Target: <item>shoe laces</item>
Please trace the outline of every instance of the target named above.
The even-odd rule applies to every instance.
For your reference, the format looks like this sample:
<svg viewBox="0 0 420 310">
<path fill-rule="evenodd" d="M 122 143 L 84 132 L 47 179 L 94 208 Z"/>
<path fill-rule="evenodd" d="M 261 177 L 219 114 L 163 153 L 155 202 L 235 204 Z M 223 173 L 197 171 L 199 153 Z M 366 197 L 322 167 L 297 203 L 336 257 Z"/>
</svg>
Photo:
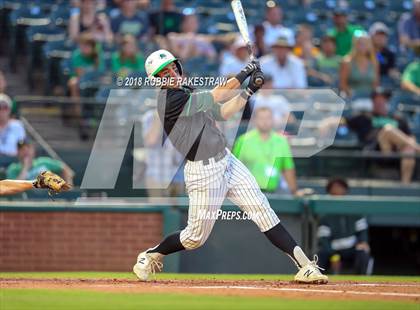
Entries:
<svg viewBox="0 0 420 310">
<path fill-rule="evenodd" d="M 150 255 L 149 257 L 150 261 L 150 269 L 153 275 L 155 275 L 156 272 L 161 272 L 163 268 L 163 264 L 159 259 L 155 258 L 154 257 Z"/>
<path fill-rule="evenodd" d="M 313 261 L 310 262 L 311 266 L 312 266 L 317 269 L 320 270 L 325 271 L 325 269 L 317 265 L 318 261 L 318 257 L 315 253 Z"/>
</svg>

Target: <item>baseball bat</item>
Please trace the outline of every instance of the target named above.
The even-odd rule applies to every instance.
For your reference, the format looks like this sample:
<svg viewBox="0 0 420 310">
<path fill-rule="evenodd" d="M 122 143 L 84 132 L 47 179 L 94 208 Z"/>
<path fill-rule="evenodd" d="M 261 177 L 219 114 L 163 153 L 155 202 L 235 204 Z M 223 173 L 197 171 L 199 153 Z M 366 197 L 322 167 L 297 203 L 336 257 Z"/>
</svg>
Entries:
<svg viewBox="0 0 420 310">
<path fill-rule="evenodd" d="M 237 24 L 242 37 L 244 40 L 246 44 L 251 61 L 252 60 L 256 59 L 255 58 L 252 47 L 252 42 L 251 42 L 248 30 L 248 25 L 247 23 L 245 14 L 240 0 L 232 0 L 231 3 L 232 8 L 235 18 Z M 260 85 L 264 82 L 263 77 L 259 76 L 258 75 L 255 79 L 255 84 Z"/>
</svg>

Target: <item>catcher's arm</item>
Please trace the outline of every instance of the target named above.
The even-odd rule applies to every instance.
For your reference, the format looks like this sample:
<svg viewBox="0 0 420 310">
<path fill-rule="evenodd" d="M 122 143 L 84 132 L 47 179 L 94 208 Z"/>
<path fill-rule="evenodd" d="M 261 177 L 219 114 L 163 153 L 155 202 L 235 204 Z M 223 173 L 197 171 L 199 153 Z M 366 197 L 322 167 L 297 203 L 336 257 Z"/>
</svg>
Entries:
<svg viewBox="0 0 420 310">
<path fill-rule="evenodd" d="M 33 181 L 15 180 L 1 180 L 0 183 L 0 196 L 7 195 L 12 195 L 16 194 L 21 193 L 34 188 L 33 183 Z"/>
</svg>

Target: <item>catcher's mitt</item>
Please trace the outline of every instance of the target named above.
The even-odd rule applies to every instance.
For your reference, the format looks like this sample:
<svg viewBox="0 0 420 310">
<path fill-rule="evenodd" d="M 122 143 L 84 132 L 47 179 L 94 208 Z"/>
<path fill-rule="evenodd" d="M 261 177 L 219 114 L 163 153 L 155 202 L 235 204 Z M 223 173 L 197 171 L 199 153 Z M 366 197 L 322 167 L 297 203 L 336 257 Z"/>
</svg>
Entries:
<svg viewBox="0 0 420 310">
<path fill-rule="evenodd" d="M 71 185 L 67 183 L 59 176 L 55 174 L 50 171 L 45 171 L 41 173 L 37 176 L 37 177 L 33 184 L 34 188 L 41 188 L 48 189 L 50 195 L 71 189 Z"/>
</svg>

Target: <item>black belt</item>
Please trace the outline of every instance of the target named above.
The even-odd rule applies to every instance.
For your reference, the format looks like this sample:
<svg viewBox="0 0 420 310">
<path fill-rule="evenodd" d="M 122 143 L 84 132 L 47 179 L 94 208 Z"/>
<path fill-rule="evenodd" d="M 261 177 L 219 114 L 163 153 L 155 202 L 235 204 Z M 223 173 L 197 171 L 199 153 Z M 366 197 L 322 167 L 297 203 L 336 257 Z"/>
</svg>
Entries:
<svg viewBox="0 0 420 310">
<path fill-rule="evenodd" d="M 221 160 L 225 157 L 227 153 L 225 149 L 222 149 L 224 150 L 218 153 L 213 157 L 203 160 L 203 165 L 209 165 L 210 163 L 210 159 L 212 159 L 213 158 L 215 162 L 217 162 Z"/>
</svg>

